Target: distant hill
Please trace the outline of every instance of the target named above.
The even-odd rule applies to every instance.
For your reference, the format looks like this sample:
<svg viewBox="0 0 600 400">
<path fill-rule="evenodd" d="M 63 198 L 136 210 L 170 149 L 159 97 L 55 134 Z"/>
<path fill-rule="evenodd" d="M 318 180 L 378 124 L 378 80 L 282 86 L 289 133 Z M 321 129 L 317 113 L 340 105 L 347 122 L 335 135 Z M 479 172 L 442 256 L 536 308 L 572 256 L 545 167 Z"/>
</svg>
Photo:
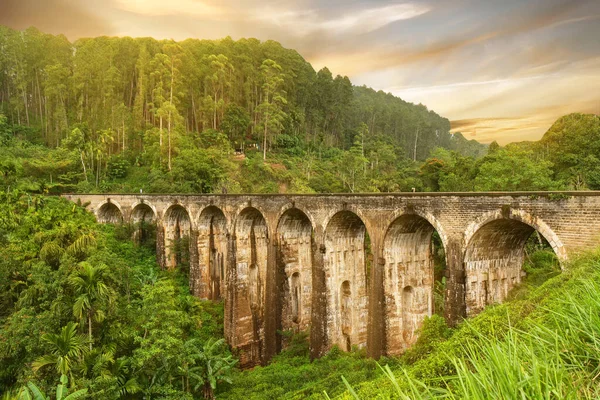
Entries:
<svg viewBox="0 0 600 400">
<path fill-rule="evenodd" d="M 261 42 L 255 39 L 187 40 L 180 42 L 147 38 L 116 38 L 104 37 L 81 39 L 71 43 L 63 36 L 45 34 L 33 28 L 21 32 L 0 26 L 0 111 L 8 117 L 10 123 L 33 128 L 41 133 L 41 141 L 50 146 L 57 146 L 75 126 L 83 126 L 91 142 L 108 141 L 111 155 L 127 150 L 139 152 L 147 145 L 146 132 L 163 124 L 163 129 L 169 129 L 172 136 L 214 129 L 225 132 L 233 145 L 238 147 L 261 142 L 269 106 L 274 110 L 267 124 L 267 147 L 276 148 L 278 135 L 298 136 L 315 146 L 325 145 L 349 149 L 363 122 L 368 127 L 368 136 L 382 136 L 407 157 L 424 160 L 435 146 L 451 148 L 450 122 L 422 105 L 414 105 L 387 93 L 353 85 L 347 77 L 334 76 L 326 67 L 317 72 L 300 54 L 273 41 Z M 265 98 L 265 83 L 271 82 L 275 91 Z"/>
</svg>

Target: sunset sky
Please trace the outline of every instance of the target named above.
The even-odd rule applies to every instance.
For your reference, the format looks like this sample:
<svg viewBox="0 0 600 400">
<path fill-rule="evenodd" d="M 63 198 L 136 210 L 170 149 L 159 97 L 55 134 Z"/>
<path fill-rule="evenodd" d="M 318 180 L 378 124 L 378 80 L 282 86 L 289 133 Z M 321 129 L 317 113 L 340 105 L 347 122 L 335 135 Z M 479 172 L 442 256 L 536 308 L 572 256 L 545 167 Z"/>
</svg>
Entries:
<svg viewBox="0 0 600 400">
<path fill-rule="evenodd" d="M 63 33 L 71 39 L 103 35 L 183 39 L 188 38 L 256 37 L 262 40 L 272 39 L 297 50 L 317 69 L 326 66 L 335 74 L 348 75 L 353 83 L 391 92 L 408 101 L 423 104 L 451 120 L 454 130 L 485 143 L 495 140 L 502 143 L 540 138 L 556 118 L 570 112 L 600 113 L 600 0 L 418 0 L 407 2 L 387 0 L 272 1 L 194 0 L 0 0 L 0 24 L 19 29 L 34 26 L 48 33 Z"/>
</svg>

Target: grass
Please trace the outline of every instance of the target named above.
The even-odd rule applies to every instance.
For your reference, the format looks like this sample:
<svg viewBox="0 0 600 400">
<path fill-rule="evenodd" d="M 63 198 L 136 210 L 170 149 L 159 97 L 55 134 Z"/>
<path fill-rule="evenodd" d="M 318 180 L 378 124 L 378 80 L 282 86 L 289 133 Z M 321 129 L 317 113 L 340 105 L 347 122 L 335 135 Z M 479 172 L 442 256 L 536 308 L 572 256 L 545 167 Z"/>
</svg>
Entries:
<svg viewBox="0 0 600 400">
<path fill-rule="evenodd" d="M 518 297 L 502 305 L 493 306 L 474 318 L 463 323 L 448 340 L 440 343 L 437 349 L 413 363 L 396 369 L 384 368 L 384 376 L 369 382 L 349 382 L 355 393 L 347 391 L 340 398 L 368 399 L 372 398 L 431 399 L 600 399 L 600 250 L 572 262 L 562 274 L 552 277 L 539 286 L 534 286 L 542 280 L 541 275 L 551 276 L 557 274 L 548 270 L 529 273 L 534 283 L 529 282 L 521 289 Z"/>
</svg>

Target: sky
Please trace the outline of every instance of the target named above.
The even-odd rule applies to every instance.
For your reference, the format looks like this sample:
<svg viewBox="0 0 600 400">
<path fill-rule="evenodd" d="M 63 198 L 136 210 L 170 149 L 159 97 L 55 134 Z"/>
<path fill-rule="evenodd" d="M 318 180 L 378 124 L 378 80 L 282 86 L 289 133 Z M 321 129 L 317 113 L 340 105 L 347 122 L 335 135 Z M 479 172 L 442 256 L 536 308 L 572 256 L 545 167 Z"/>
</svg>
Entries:
<svg viewBox="0 0 600 400">
<path fill-rule="evenodd" d="M 72 40 L 82 37 L 109 35 L 182 40 L 188 38 L 208 39 L 253 37 L 263 40 L 272 39 L 297 50 L 317 69 L 327 66 L 333 74 L 348 75 L 353 83 L 392 93 L 408 101 L 423 104 L 451 121 L 453 131 L 461 131 L 467 138 L 486 143 L 496 140 L 501 144 L 539 139 L 557 118 L 571 112 L 600 113 L 600 0 L 421 0 L 405 1 L 383 0 L 278 0 L 274 1 L 240 0 L 0 0 L 0 23 L 20 30 L 32 25 L 45 32 L 65 35 Z"/>
</svg>

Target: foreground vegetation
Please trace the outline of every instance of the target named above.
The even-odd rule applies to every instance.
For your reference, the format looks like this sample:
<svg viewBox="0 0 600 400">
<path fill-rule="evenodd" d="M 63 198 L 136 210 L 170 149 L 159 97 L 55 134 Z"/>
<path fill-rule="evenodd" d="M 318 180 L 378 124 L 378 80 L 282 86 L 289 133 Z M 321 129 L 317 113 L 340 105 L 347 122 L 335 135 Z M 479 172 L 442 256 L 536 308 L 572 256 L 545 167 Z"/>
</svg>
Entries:
<svg viewBox="0 0 600 400">
<path fill-rule="evenodd" d="M 44 393 L 53 393 L 63 376 L 68 378 L 70 388 L 88 389 L 89 398 L 166 398 L 181 399 L 202 396 L 210 398 L 217 382 L 227 380 L 234 362 L 223 343 L 223 305 L 199 300 L 189 294 L 187 278 L 180 273 L 160 271 L 156 264 L 151 242 L 146 246 L 132 244 L 128 227 L 101 226 L 95 223 L 93 216 L 80 207 L 59 198 L 35 196 L 16 192 L 0 193 L 0 331 L 0 393 L 16 394 L 26 384 L 34 384 Z"/>
</svg>

